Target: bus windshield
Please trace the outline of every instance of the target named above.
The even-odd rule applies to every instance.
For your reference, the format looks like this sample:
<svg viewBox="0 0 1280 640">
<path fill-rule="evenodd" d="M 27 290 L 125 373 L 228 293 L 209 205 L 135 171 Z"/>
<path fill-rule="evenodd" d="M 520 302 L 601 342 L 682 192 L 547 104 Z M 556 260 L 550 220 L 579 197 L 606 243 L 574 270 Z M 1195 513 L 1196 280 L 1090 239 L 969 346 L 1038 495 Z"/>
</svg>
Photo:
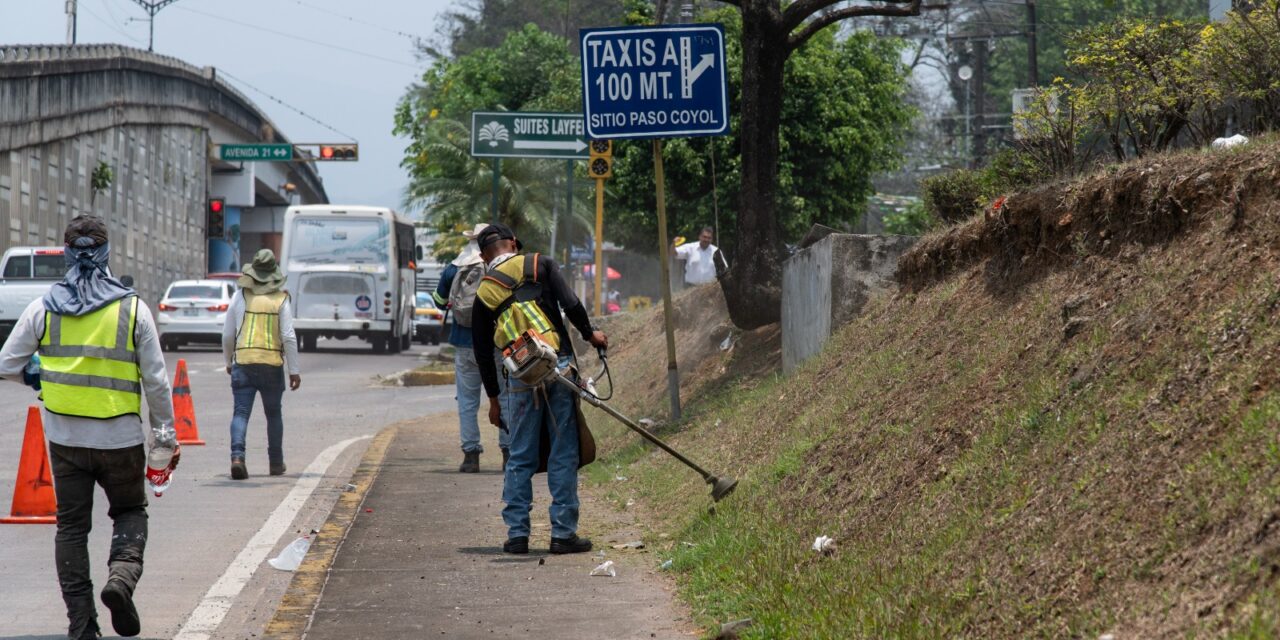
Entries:
<svg viewBox="0 0 1280 640">
<path fill-rule="evenodd" d="M 365 264 L 386 266 L 390 259 L 390 227 L 383 219 L 334 217 L 302 217 L 295 219 L 290 242 L 290 261 L 308 264 Z"/>
</svg>

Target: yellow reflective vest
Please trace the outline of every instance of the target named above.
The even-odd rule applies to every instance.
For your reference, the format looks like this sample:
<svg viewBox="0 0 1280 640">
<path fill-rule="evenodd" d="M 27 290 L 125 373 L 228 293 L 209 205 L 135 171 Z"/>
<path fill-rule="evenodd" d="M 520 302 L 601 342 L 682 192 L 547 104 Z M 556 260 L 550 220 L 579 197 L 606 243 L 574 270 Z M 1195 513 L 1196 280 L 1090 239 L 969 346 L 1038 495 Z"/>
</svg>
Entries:
<svg viewBox="0 0 1280 640">
<path fill-rule="evenodd" d="M 289 294 L 283 291 L 258 296 L 246 290 L 243 293 L 245 311 L 236 343 L 235 362 L 240 365 L 261 364 L 276 366 L 284 366 L 283 347 L 281 341 L 279 319 L 281 309 Z"/>
<path fill-rule="evenodd" d="M 83 316 L 64 316 L 46 311 L 44 334 L 40 342 L 42 398 L 47 410 L 58 414 L 88 418 L 105 419 L 132 414 L 141 415 L 141 374 L 134 341 L 138 299 L 134 296 L 129 296 Z"/>
<path fill-rule="evenodd" d="M 527 330 L 537 331 L 543 339 L 558 351 L 560 347 L 559 335 L 538 304 L 543 285 L 538 279 L 537 265 L 539 254 L 529 254 L 522 256 L 514 256 L 488 271 L 477 291 L 477 299 L 495 314 L 496 321 L 493 340 L 495 345 L 503 350 Z"/>
</svg>

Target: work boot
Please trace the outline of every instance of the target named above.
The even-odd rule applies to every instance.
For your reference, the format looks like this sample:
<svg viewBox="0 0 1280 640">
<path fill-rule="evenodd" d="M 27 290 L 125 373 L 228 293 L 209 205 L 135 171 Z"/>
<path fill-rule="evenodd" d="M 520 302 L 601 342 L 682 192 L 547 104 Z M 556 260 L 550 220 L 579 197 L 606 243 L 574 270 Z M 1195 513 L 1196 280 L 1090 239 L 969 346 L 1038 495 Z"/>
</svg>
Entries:
<svg viewBox="0 0 1280 640">
<path fill-rule="evenodd" d="M 501 448 L 502 460 L 502 470 L 505 474 L 506 467 L 510 458 L 510 453 L 509 449 L 504 447 L 505 448 Z"/>
<path fill-rule="evenodd" d="M 591 551 L 593 547 L 592 543 L 589 539 L 580 537 L 576 535 L 569 538 L 551 538 L 550 549 L 550 553 L 555 554 L 582 553 Z"/>
<path fill-rule="evenodd" d="M 140 620 L 135 606 L 132 599 L 132 589 L 123 579 L 114 577 L 108 580 L 101 593 L 101 599 L 104 605 L 112 612 L 112 626 L 116 633 L 124 637 L 130 637 L 137 636 L 140 632 Z"/>
<path fill-rule="evenodd" d="M 269 472 L 271 476 L 278 476 L 282 475 L 286 472 L 287 468 L 284 462 L 271 462 L 269 465 Z"/>
<path fill-rule="evenodd" d="M 504 543 L 503 548 L 504 553 L 515 554 L 528 554 L 528 536 L 511 537 Z"/>
<path fill-rule="evenodd" d="M 248 478 L 247 469 L 243 458 L 232 458 L 231 465 L 231 477 L 235 480 L 243 480 Z"/>
<path fill-rule="evenodd" d="M 479 457 L 480 453 L 476 450 L 471 452 L 464 452 L 464 459 L 459 468 L 459 472 L 464 473 L 477 473 L 479 470 Z"/>
</svg>

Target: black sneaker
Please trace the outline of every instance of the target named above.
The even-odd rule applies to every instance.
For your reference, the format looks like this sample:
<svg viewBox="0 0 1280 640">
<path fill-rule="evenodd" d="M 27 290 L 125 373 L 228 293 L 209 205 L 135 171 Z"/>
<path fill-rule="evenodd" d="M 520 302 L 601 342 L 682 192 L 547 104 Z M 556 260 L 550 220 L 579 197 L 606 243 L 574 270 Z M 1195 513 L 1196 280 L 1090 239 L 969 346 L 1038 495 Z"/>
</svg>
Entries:
<svg viewBox="0 0 1280 640">
<path fill-rule="evenodd" d="M 233 458 L 231 462 L 231 477 L 235 480 L 243 480 L 248 478 L 248 475 L 244 460 L 241 458 Z"/>
<path fill-rule="evenodd" d="M 479 452 L 464 452 L 464 459 L 459 468 L 459 472 L 464 473 L 477 473 L 479 470 Z"/>
<path fill-rule="evenodd" d="M 550 553 L 555 554 L 582 553 L 591 551 L 593 547 L 592 543 L 589 539 L 580 537 L 575 534 L 572 538 L 551 538 Z"/>
<path fill-rule="evenodd" d="M 529 550 L 527 536 L 520 536 L 508 539 L 503 545 L 503 552 L 513 554 L 527 554 Z"/>
<path fill-rule="evenodd" d="M 278 463 L 269 463 L 269 474 L 272 476 L 279 476 L 284 474 L 287 469 L 286 465 L 282 462 Z"/>
<path fill-rule="evenodd" d="M 130 637 L 137 636 L 140 632 L 140 620 L 132 599 L 131 589 L 121 579 L 109 579 L 103 589 L 100 596 L 103 603 L 112 613 L 112 626 L 116 633 L 124 637 Z"/>
</svg>

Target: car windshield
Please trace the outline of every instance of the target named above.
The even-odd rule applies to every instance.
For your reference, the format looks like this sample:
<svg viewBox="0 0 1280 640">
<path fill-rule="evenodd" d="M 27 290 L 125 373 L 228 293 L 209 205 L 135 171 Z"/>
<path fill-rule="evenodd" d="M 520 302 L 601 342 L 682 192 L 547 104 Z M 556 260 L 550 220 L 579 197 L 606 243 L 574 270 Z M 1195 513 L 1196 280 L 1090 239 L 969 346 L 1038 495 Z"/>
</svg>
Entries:
<svg viewBox="0 0 1280 640">
<path fill-rule="evenodd" d="M 213 285 L 174 285 L 169 291 L 167 298 L 191 298 L 220 299 L 222 286 Z"/>
<path fill-rule="evenodd" d="M 307 264 L 359 264 L 386 265 L 390 258 L 390 227 L 384 220 L 360 218 L 324 217 L 303 217 L 295 220 L 290 243 L 290 260 Z"/>
</svg>

